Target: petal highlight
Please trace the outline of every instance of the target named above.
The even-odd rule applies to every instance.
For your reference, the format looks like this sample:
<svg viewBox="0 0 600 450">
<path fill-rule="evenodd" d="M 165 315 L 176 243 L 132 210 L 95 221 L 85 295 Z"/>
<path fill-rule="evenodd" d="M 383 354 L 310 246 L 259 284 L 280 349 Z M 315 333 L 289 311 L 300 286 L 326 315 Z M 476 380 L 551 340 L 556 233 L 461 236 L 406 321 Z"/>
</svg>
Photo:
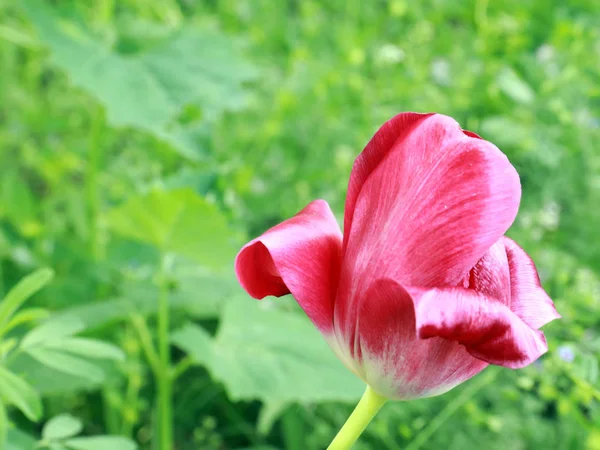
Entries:
<svg viewBox="0 0 600 450">
<path fill-rule="evenodd" d="M 504 237 L 503 240 L 506 250 L 510 272 L 511 286 L 511 310 L 532 328 L 538 329 L 547 323 L 553 320 L 561 317 L 550 298 L 546 293 L 541 285 L 540 279 L 535 264 L 523 249 L 510 238 Z"/>
<path fill-rule="evenodd" d="M 291 293 L 309 317 L 321 332 L 330 333 L 332 328 L 333 304 L 341 262 L 342 233 L 327 202 L 316 199 L 295 216 L 277 225 L 244 246 L 236 257 L 235 266 L 237 277 L 243 288 L 254 298 L 261 299 L 268 295 L 279 296 Z"/>
</svg>

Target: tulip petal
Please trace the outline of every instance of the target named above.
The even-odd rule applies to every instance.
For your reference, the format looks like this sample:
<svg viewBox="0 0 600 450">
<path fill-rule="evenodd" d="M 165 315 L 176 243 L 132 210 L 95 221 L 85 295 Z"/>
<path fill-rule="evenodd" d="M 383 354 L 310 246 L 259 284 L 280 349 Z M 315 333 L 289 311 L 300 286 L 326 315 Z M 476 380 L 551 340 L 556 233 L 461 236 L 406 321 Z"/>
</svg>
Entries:
<svg viewBox="0 0 600 450">
<path fill-rule="evenodd" d="M 344 231 L 345 235 L 349 235 L 354 214 L 354 210 L 357 199 L 363 186 L 371 174 L 378 166 L 387 155 L 396 142 L 404 138 L 421 122 L 434 114 L 426 114 L 407 112 L 398 114 L 393 118 L 382 125 L 361 153 L 356 159 L 351 172 L 345 204 L 344 223 Z"/>
<path fill-rule="evenodd" d="M 350 182 L 345 214 L 344 254 L 334 320 L 338 336 L 342 334 L 349 343 L 356 339 L 354 327 L 359 303 L 375 278 L 390 278 L 405 286 L 439 287 L 459 285 L 464 277 L 511 225 L 516 215 L 520 200 L 520 184 L 518 174 L 503 153 L 490 143 L 462 130 L 453 119 L 439 114 L 429 115 L 400 114 L 389 121 L 377 132 L 355 163 Z"/>
<path fill-rule="evenodd" d="M 468 352 L 475 357 L 489 363 L 511 368 L 519 368 L 529 365 L 547 351 L 547 345 L 543 333 L 530 327 L 504 304 L 478 292 L 461 288 L 430 289 L 423 292 L 411 292 L 416 303 L 415 313 L 418 336 L 423 339 L 436 337 L 458 342 L 464 345 Z"/>
<path fill-rule="evenodd" d="M 355 367 L 348 366 L 377 392 L 391 399 L 406 400 L 437 395 L 444 393 L 483 370 L 489 364 L 470 355 L 465 348 L 457 342 L 440 338 L 418 339 L 415 318 L 415 304 L 411 294 L 399 284 L 390 279 L 381 279 L 374 282 L 367 293 L 367 298 L 361 304 L 361 309 L 357 321 L 358 331 L 357 346 L 350 350 L 353 354 L 341 359 L 347 364 L 350 360 Z"/>
<path fill-rule="evenodd" d="M 268 295 L 281 296 L 291 293 L 309 317 L 321 332 L 330 333 L 332 329 L 333 313 L 333 303 L 341 262 L 342 234 L 333 214 L 325 201 L 316 199 L 295 216 L 279 224 L 244 246 L 236 257 L 235 266 L 238 279 L 243 288 L 254 298 L 261 299 Z"/>
<path fill-rule="evenodd" d="M 346 215 L 350 215 L 351 225 L 345 231 L 348 245 L 346 261 L 360 271 L 375 266 L 380 272 L 408 285 L 433 286 L 442 284 L 456 285 L 466 273 L 504 233 L 514 221 L 520 201 L 520 184 L 517 172 L 502 152 L 489 142 L 466 134 L 452 118 L 441 115 L 416 116 L 400 114 L 384 125 L 371 141 L 355 165 L 350 182 L 348 202 L 352 205 L 351 194 L 358 190 L 353 208 L 347 207 Z M 364 172 L 373 166 L 371 172 L 365 176 Z"/>
<path fill-rule="evenodd" d="M 532 328 L 538 329 L 547 323 L 562 316 L 556 310 L 552 301 L 542 287 L 536 267 L 533 261 L 521 247 L 512 240 L 505 237 L 503 240 L 507 255 L 510 272 L 511 288 L 511 310 Z"/>
<path fill-rule="evenodd" d="M 499 301 L 508 306 L 511 301 L 511 290 L 509 266 L 503 239 L 502 238 L 495 243 L 468 273 L 463 284 L 463 287 L 474 290 Z"/>
</svg>

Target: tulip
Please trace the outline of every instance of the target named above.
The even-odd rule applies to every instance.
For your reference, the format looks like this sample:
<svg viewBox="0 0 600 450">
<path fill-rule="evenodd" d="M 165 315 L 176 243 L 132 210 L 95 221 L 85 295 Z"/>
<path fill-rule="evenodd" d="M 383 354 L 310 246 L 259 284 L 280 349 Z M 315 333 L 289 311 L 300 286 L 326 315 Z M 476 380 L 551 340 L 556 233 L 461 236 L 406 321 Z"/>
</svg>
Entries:
<svg viewBox="0 0 600 450">
<path fill-rule="evenodd" d="M 346 198 L 343 235 L 327 202 L 316 199 L 297 214 L 244 245 L 234 263 L 240 285 L 254 298 L 292 294 L 340 360 L 369 386 L 347 425 L 358 432 L 343 429 L 330 448 L 349 448 L 386 399 L 407 400 L 440 395 L 482 371 L 489 363 L 514 369 L 525 367 L 547 351 L 547 343 L 539 328 L 560 315 L 543 289 L 534 263 L 521 247 L 504 235 L 516 217 L 521 197 L 520 178 L 508 159 L 496 146 L 471 132 L 462 130 L 454 119 L 440 114 L 401 113 L 382 125 L 353 164 Z"/>
</svg>

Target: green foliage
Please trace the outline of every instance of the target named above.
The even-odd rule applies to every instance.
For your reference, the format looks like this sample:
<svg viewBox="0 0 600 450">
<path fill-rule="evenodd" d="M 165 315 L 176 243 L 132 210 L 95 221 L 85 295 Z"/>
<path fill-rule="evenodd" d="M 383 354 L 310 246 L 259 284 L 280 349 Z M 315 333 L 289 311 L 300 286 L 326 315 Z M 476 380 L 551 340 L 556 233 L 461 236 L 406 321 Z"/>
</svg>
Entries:
<svg viewBox="0 0 600 450">
<path fill-rule="evenodd" d="M 21 378 L 4 368 L 0 366 L 0 381 L 1 381 L 0 396 L 4 404 L 13 405 L 21 411 L 25 416 L 31 420 L 37 420 L 41 417 L 42 411 L 42 405 L 38 393 L 27 383 Z"/>
<path fill-rule="evenodd" d="M 42 440 L 38 443 L 38 447 L 46 448 L 52 450 L 60 449 L 69 450 L 111 450 L 115 449 L 132 450 L 136 450 L 137 446 L 131 440 L 117 436 L 76 437 L 83 430 L 83 423 L 79 419 L 68 414 L 63 414 L 53 418 L 45 424 L 42 430 Z"/>
<path fill-rule="evenodd" d="M 42 438 L 47 441 L 68 438 L 77 435 L 82 431 L 83 425 L 81 421 L 74 417 L 68 414 L 63 414 L 53 418 L 46 423 L 42 431 Z"/>
<path fill-rule="evenodd" d="M 25 301 L 48 283 L 53 278 L 53 272 L 47 269 L 42 269 L 30 275 L 19 282 L 16 286 L 12 288 L 2 301 L 0 305 L 0 336 L 15 326 L 13 316 L 18 309 L 22 306 Z M 22 322 L 27 320 L 17 318 L 17 322 Z M 12 318 L 12 327 L 11 325 Z"/>
<path fill-rule="evenodd" d="M 162 191 L 154 190 L 147 194 L 129 198 L 127 202 L 109 212 L 109 223 L 112 230 L 123 236 L 153 245 L 163 253 L 174 252 L 207 267 L 220 268 L 231 262 L 235 254 L 235 240 L 227 231 L 228 226 L 225 217 L 212 205 L 189 189 L 178 189 L 170 191 Z"/>
<path fill-rule="evenodd" d="M 344 369 L 291 298 L 255 302 L 240 291 L 233 273 L 233 258 L 241 244 L 320 197 L 328 200 L 341 222 L 348 176 L 353 160 L 379 125 L 401 110 L 440 111 L 498 145 L 518 168 L 523 186 L 522 210 L 510 233 L 536 260 L 544 285 L 564 318 L 544 328 L 551 350 L 535 364 L 521 371 L 490 370 L 441 397 L 386 405 L 355 448 L 359 449 L 600 449 L 600 251 L 596 240 L 600 223 L 600 152 L 600 65 L 600 2 L 587 0 L 554 3 L 544 0 L 516 1 L 315 1 L 222 0 L 205 2 L 175 0 L 25 1 L 0 3 L 0 298 L 0 448 L 66 450 L 157 449 L 167 428 L 177 450 L 275 448 L 318 450 L 325 447 L 346 418 L 360 391 L 360 382 Z M 173 421 L 163 420 L 164 398 L 172 398 Z"/>
<path fill-rule="evenodd" d="M 129 52 L 122 53 L 87 32 L 84 25 L 71 20 L 64 20 L 40 0 L 26 0 L 23 4 L 42 41 L 51 48 L 55 64 L 67 72 L 72 82 L 94 95 L 105 106 L 108 121 L 115 126 L 130 126 L 144 129 L 168 140 L 179 140 L 182 130 L 170 127 L 177 124 L 177 118 L 183 111 L 184 106 L 195 105 L 201 109 L 198 113 L 206 120 L 214 119 L 224 111 L 238 109 L 244 104 L 245 94 L 242 85 L 254 77 L 254 68 L 239 58 L 228 39 L 214 30 L 193 28 L 183 26 L 176 29 L 162 28 L 154 32 L 162 36 L 150 46 L 144 42 L 139 42 L 139 48 L 133 45 Z M 195 158 L 201 155 L 186 145 L 175 146 L 184 156 Z M 146 36 L 137 36 L 141 41 Z"/>
<path fill-rule="evenodd" d="M 262 418 L 264 428 L 269 429 L 271 415 L 279 413 L 292 403 L 311 404 L 321 401 L 353 401 L 359 399 L 364 389 L 362 383 L 337 360 L 320 335 L 309 322 L 292 314 L 260 307 L 256 304 L 239 300 L 229 302 L 222 312 L 219 329 L 214 339 L 202 328 L 190 323 L 174 333 L 172 339 L 175 344 L 190 354 L 196 362 L 205 366 L 215 379 L 223 383 L 232 400 L 261 400 L 265 403 Z"/>
</svg>

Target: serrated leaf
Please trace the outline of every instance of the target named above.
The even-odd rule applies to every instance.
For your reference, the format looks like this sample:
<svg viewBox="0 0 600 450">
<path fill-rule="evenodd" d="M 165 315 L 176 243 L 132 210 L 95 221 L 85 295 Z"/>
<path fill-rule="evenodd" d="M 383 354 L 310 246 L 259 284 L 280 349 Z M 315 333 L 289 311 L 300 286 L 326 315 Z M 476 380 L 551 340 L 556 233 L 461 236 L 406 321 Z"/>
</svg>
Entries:
<svg viewBox="0 0 600 450">
<path fill-rule="evenodd" d="M 104 371 L 102 369 L 85 359 L 68 354 L 60 351 L 37 347 L 39 348 L 28 349 L 27 353 L 41 363 L 51 368 L 64 373 L 90 380 L 91 382 L 98 383 L 102 382 L 105 377 Z"/>
<path fill-rule="evenodd" d="M 89 27 L 62 20 L 53 9 L 38 0 L 26 0 L 23 4 L 29 17 L 43 42 L 51 47 L 55 64 L 68 73 L 73 83 L 83 88 L 99 99 L 105 106 L 108 120 L 116 126 L 131 126 L 147 130 L 168 141 L 173 141 L 185 157 L 200 157 L 198 148 L 179 142 L 188 138 L 186 130 L 168 130 L 168 126 L 187 104 L 194 103 L 202 107 L 203 117 L 209 119 L 219 116 L 223 111 L 239 109 L 247 101 L 243 84 L 255 77 L 256 72 L 253 66 L 245 62 L 231 44 L 231 40 L 216 30 L 188 26 L 169 32 L 167 37 L 158 41 L 151 47 L 134 54 L 121 54 L 88 33 Z"/>
<path fill-rule="evenodd" d="M 97 436 L 95 437 L 85 437 L 69 439 L 64 442 L 67 447 L 74 450 L 136 450 L 138 447 L 134 442 L 126 438 L 118 436 Z"/>
<path fill-rule="evenodd" d="M 222 382 L 233 400 L 261 399 L 267 403 L 307 403 L 330 400 L 353 401 L 359 398 L 364 388 L 363 383 L 344 367 L 329 348 L 321 336 L 308 320 L 296 315 L 275 310 L 265 310 L 256 302 L 232 302 L 226 305 L 219 330 L 214 341 L 202 328 L 190 324 L 173 334 L 173 342 L 207 367 L 215 379 Z"/>
<path fill-rule="evenodd" d="M 0 336 L 4 333 L 6 325 L 15 312 L 22 306 L 24 302 L 41 289 L 53 278 L 54 273 L 51 269 L 43 268 L 25 277 L 21 280 L 9 291 L 0 304 Z"/>
<path fill-rule="evenodd" d="M 42 437 L 47 440 L 54 440 L 68 438 L 77 435 L 82 431 L 83 427 L 81 420 L 69 414 L 62 414 L 49 420 L 42 429 Z"/>
<path fill-rule="evenodd" d="M 27 349 L 46 342 L 50 340 L 56 340 L 60 338 L 73 335 L 81 331 L 85 328 L 85 324 L 77 317 L 70 315 L 61 315 L 50 319 L 32 330 L 25 336 L 21 342 L 21 348 Z"/>
<path fill-rule="evenodd" d="M 47 341 L 49 342 L 44 343 L 43 348 L 49 348 L 75 354 L 94 359 L 105 359 L 122 361 L 125 360 L 125 354 L 121 349 L 111 344 L 101 341 L 92 339 L 75 337 L 66 339 Z"/>
<path fill-rule="evenodd" d="M 168 191 L 154 190 L 147 194 L 133 197 L 123 204 L 109 212 L 109 226 L 116 232 L 126 237 L 153 244 L 163 252 L 174 252 L 202 265 L 219 269 L 233 260 L 236 248 L 233 233 L 229 232 L 226 219 L 217 208 L 189 189 L 177 189 Z"/>
<path fill-rule="evenodd" d="M 41 417 L 42 411 L 42 405 L 38 393 L 25 381 L 0 365 L 0 397 L 6 403 L 14 406 L 20 410 L 27 418 L 33 421 L 37 421 Z"/>
</svg>

